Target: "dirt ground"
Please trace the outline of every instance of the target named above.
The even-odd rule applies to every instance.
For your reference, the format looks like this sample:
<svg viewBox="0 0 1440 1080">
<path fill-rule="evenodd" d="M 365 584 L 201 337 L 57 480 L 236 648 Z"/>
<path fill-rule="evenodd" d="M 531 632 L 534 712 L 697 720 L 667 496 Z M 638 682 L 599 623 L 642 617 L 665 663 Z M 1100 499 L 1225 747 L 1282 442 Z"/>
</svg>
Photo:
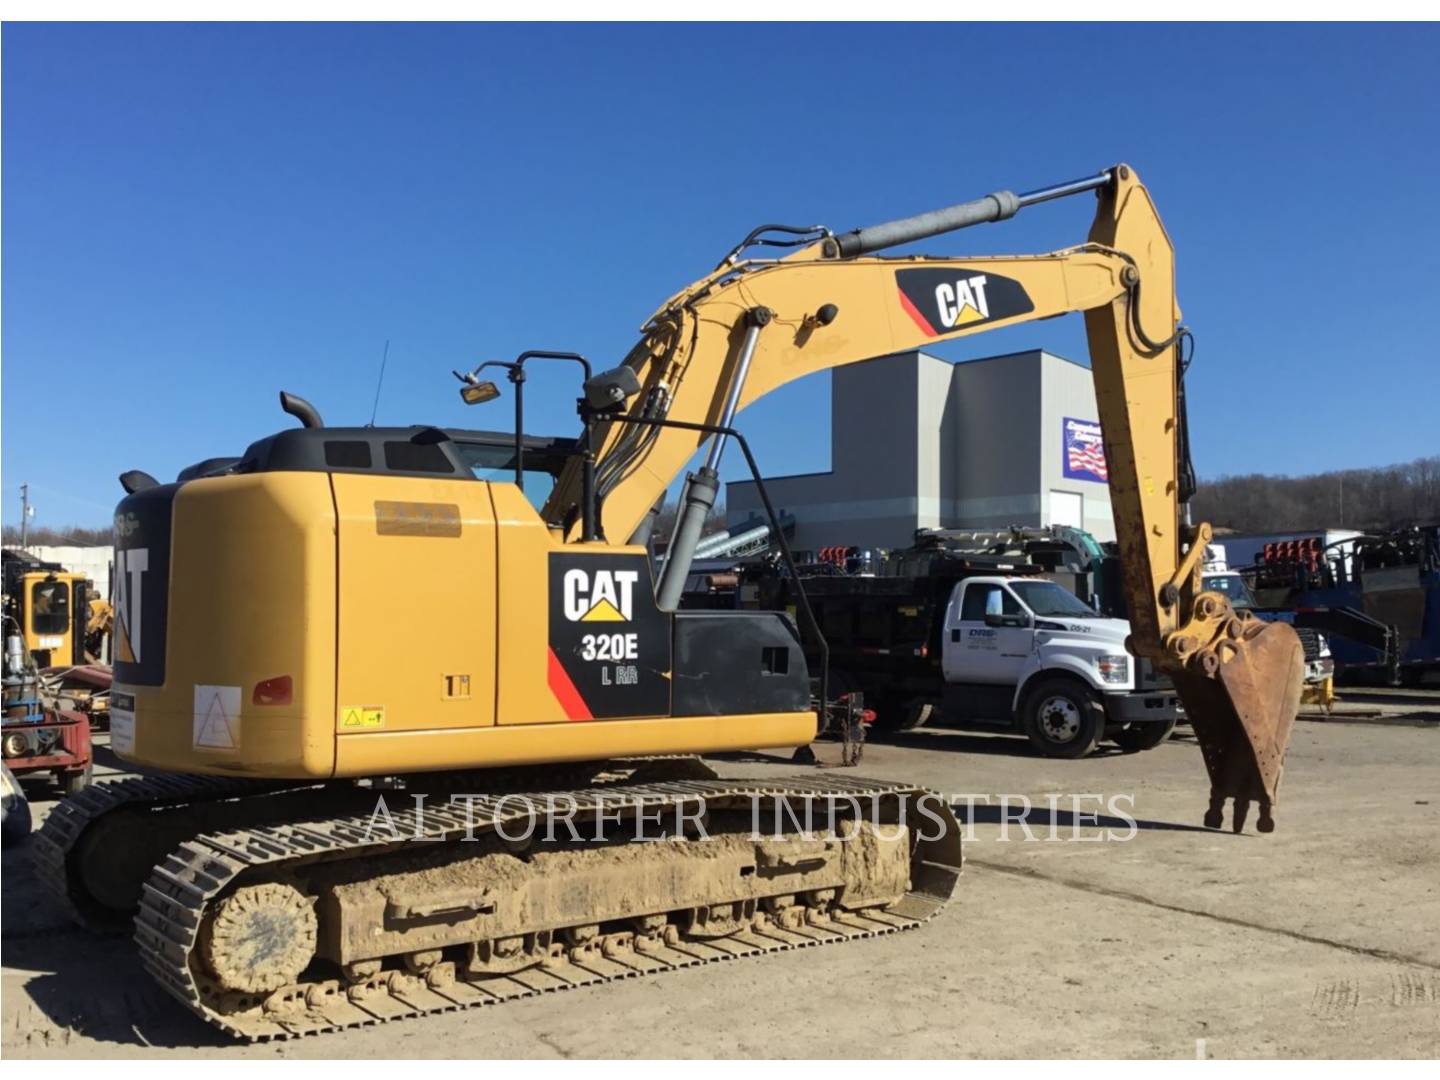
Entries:
<svg viewBox="0 0 1440 1080">
<path fill-rule="evenodd" d="M 954 795 L 991 795 L 989 806 L 977 798 L 958 897 L 938 919 L 919 930 L 845 945 L 792 952 L 282 1044 L 241 1045 L 212 1030 L 158 990 L 138 966 L 127 940 L 91 940 L 56 918 L 34 885 L 24 847 L 3 852 L 3 1052 L 10 1057 L 891 1057 L 1434 1057 L 1440 1046 L 1440 693 L 1415 698 L 1412 718 L 1298 723 L 1273 836 L 1210 831 L 1198 826 L 1205 803 L 1204 771 L 1196 743 L 1181 736 L 1149 753 L 1062 762 L 1033 757 L 1022 740 L 942 730 L 917 732 L 892 745 L 869 744 L 859 774 L 915 781 Z M 716 763 L 724 775 L 775 775 L 798 770 L 780 755 L 750 755 Z M 1069 795 L 1087 794 L 1082 811 L 1113 805 L 1138 820 L 1133 836 L 1119 813 L 1076 822 Z M 1038 806 L 1025 817 L 1033 842 L 999 804 L 1004 794 L 1012 818 L 1023 815 L 1022 794 Z M 1064 795 L 1053 815 L 1045 796 Z"/>
</svg>

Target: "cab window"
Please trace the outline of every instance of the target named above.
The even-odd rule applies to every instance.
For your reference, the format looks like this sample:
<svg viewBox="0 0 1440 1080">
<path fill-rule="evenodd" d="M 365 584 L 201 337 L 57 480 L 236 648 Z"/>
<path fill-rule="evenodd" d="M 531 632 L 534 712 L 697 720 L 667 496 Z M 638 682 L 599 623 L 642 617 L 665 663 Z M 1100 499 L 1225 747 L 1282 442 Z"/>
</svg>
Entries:
<svg viewBox="0 0 1440 1080">
<path fill-rule="evenodd" d="M 1080 600 L 1072 593 L 1051 581 L 1032 581 L 1015 581 L 1013 588 L 1022 597 L 1032 613 L 1038 616 L 1081 618 L 1095 617 L 1096 613 L 1094 609 Z"/>
<path fill-rule="evenodd" d="M 456 443 L 461 457 L 475 479 L 499 483 L 515 483 L 515 456 L 513 446 L 501 446 L 461 441 Z M 556 484 L 558 473 L 564 462 L 564 456 L 553 452 L 527 449 L 524 457 L 523 470 L 523 492 L 528 501 L 538 509 L 543 506 Z"/>
<path fill-rule="evenodd" d="M 69 584 L 63 581 L 39 581 L 33 585 L 31 593 L 31 629 L 38 634 L 53 635 L 66 633 L 70 626 Z"/>
<path fill-rule="evenodd" d="M 1254 597 L 1244 579 L 1238 574 L 1228 573 L 1202 577 L 1202 588 L 1207 591 L 1217 592 L 1225 596 L 1236 609 L 1247 609 L 1255 607 Z"/>
<path fill-rule="evenodd" d="M 1021 614 L 1022 610 L 1017 600 L 1009 591 L 998 585 L 977 585 L 967 585 L 963 600 L 961 616 L 962 621 L 983 622 L 987 613 L 1011 615 Z"/>
</svg>

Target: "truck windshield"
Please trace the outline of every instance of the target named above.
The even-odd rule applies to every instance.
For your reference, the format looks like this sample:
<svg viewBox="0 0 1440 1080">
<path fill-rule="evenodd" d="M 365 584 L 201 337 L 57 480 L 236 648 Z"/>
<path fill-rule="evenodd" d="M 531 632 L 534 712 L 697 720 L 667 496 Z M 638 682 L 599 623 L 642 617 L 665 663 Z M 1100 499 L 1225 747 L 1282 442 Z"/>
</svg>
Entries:
<svg viewBox="0 0 1440 1080">
<path fill-rule="evenodd" d="M 1216 592 L 1226 597 L 1236 609 L 1249 609 L 1255 606 L 1254 597 L 1243 577 L 1237 573 L 1230 572 L 1213 575 L 1202 576 L 1202 588 L 1206 591 Z"/>
<path fill-rule="evenodd" d="M 1056 616 L 1076 618 L 1098 617 L 1097 612 L 1060 586 L 1050 581 L 1011 581 L 1010 586 L 1036 616 Z"/>
</svg>

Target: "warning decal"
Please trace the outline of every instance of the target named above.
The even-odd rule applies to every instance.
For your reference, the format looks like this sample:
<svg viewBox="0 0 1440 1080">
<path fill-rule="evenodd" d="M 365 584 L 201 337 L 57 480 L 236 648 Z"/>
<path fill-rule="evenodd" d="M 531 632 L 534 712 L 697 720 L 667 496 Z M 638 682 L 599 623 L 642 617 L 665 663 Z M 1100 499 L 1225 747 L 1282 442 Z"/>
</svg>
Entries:
<svg viewBox="0 0 1440 1080">
<path fill-rule="evenodd" d="M 383 706 L 343 706 L 340 711 L 340 730 L 345 731 L 383 728 L 385 711 Z"/>
<path fill-rule="evenodd" d="M 111 749 L 120 754 L 134 753 L 135 741 L 135 702 L 134 695 L 112 690 L 110 701 L 110 717 Z"/>
<path fill-rule="evenodd" d="M 196 685 L 194 689 L 192 746 L 196 749 L 231 751 L 239 751 L 241 736 L 241 687 Z"/>
</svg>

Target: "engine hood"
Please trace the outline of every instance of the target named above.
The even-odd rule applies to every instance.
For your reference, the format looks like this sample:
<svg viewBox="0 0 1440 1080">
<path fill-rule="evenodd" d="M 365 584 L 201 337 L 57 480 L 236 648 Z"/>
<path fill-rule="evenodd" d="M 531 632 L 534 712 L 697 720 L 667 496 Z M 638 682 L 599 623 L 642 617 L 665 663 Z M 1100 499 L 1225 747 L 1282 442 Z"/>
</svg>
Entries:
<svg viewBox="0 0 1440 1080">
<path fill-rule="evenodd" d="M 1078 645 L 1089 644 L 1099 649 L 1116 652 L 1125 652 L 1124 642 L 1131 632 L 1128 621 L 1110 618 L 1087 618 L 1037 617 L 1035 627 L 1037 634 L 1043 634 L 1048 641 L 1064 640 Z"/>
</svg>

